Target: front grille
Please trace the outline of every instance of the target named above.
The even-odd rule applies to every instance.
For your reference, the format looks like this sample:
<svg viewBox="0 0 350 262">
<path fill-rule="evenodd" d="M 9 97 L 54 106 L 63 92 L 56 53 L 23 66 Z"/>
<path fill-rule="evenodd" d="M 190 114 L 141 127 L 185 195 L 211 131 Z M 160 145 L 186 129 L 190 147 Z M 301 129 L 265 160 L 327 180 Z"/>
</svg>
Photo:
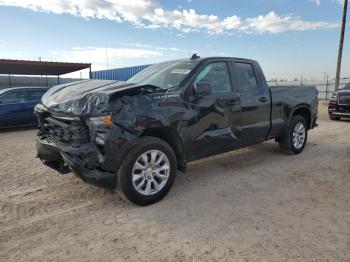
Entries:
<svg viewBox="0 0 350 262">
<path fill-rule="evenodd" d="M 89 132 L 88 128 L 79 118 L 61 117 L 52 116 L 46 112 L 45 116 L 38 116 L 41 128 L 40 133 L 46 137 L 52 138 L 56 142 L 74 147 L 76 147 L 89 142 Z"/>
<path fill-rule="evenodd" d="M 338 95 L 339 99 L 338 103 L 342 105 L 350 105 L 350 93 L 341 93 L 339 94 Z"/>
</svg>

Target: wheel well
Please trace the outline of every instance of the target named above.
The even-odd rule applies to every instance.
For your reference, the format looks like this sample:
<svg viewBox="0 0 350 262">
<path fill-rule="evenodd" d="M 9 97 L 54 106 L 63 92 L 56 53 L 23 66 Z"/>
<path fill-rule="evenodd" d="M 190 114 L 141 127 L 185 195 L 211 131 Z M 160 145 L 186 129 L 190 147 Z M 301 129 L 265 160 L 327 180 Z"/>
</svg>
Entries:
<svg viewBox="0 0 350 262">
<path fill-rule="evenodd" d="M 168 143 L 172 149 L 173 149 L 177 159 L 177 167 L 180 171 L 185 172 L 186 170 L 186 166 L 185 155 L 183 151 L 183 147 L 181 139 L 178 134 L 175 130 L 169 127 L 165 127 L 167 128 L 153 128 L 147 129 L 143 132 L 141 136 L 150 136 L 159 138 Z"/>
<path fill-rule="evenodd" d="M 295 111 L 294 110 L 293 116 L 295 115 L 299 115 L 303 117 L 305 119 L 308 129 L 312 128 L 311 127 L 311 113 L 309 109 L 305 107 L 301 107 L 303 108 L 300 108 Z"/>
</svg>

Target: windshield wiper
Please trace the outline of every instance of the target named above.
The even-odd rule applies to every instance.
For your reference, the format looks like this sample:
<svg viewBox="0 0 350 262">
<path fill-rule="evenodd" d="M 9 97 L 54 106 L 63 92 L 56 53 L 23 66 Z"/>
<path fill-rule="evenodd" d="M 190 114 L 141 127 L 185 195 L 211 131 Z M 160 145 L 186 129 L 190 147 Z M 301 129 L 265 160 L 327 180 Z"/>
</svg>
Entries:
<svg viewBox="0 0 350 262">
<path fill-rule="evenodd" d="M 142 85 L 142 89 L 146 91 L 152 92 L 156 90 L 166 90 L 166 89 L 153 85 L 147 84 L 143 86 Z"/>
</svg>

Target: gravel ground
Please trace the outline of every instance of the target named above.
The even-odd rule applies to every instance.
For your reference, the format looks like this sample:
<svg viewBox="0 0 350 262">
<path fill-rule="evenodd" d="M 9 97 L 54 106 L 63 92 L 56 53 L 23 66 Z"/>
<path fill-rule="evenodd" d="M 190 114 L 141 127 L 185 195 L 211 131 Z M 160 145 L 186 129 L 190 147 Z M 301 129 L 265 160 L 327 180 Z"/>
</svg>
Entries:
<svg viewBox="0 0 350 262">
<path fill-rule="evenodd" d="M 280 153 L 276 143 L 271 142 L 191 163 L 186 174 L 178 174 L 175 184 L 166 198 L 154 205 L 142 208 L 125 203 L 109 192 L 84 183 L 71 174 L 60 175 L 41 164 L 35 157 L 34 139 L 36 131 L 32 129 L 6 131 L 0 133 L 0 261 L 7 261 L 289 261 L 350 261 L 350 121 L 331 122 L 327 117 L 326 106 L 320 107 L 320 126 L 309 134 L 309 142 L 303 153 L 297 156 L 287 156 Z"/>
</svg>

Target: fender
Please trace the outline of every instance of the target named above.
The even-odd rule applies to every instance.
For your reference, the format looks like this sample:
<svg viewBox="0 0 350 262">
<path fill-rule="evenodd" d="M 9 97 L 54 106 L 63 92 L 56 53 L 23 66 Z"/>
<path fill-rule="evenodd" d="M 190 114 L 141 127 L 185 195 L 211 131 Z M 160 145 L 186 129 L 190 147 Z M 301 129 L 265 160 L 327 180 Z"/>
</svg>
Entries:
<svg viewBox="0 0 350 262">
<path fill-rule="evenodd" d="M 144 129 L 140 135 L 137 137 L 147 136 L 151 136 L 159 138 L 168 143 L 172 149 L 173 149 L 177 159 L 178 169 L 179 170 L 183 172 L 186 172 L 186 163 L 187 155 L 184 148 L 182 140 L 178 132 L 175 128 L 168 126 L 155 126 L 157 127 L 152 127 Z"/>
<path fill-rule="evenodd" d="M 293 109 L 288 117 L 288 124 L 290 123 L 293 116 L 296 111 L 300 109 L 307 109 L 308 113 L 310 117 L 311 122 L 312 121 L 311 116 L 311 109 L 310 105 L 303 103 L 301 104 L 300 104 L 293 108 Z M 309 127 L 310 129 L 310 126 Z"/>
</svg>

